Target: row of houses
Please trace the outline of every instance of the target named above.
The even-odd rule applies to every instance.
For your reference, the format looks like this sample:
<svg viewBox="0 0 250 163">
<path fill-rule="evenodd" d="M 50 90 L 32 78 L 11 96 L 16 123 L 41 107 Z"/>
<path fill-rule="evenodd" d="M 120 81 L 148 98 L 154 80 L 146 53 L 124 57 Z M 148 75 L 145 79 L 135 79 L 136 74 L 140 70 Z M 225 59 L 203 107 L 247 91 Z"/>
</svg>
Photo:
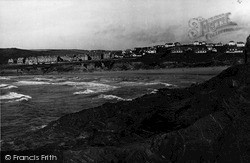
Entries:
<svg viewBox="0 0 250 163">
<path fill-rule="evenodd" d="M 207 43 L 204 41 L 200 42 L 198 41 L 194 41 L 193 45 L 197 46 L 201 45 L 210 46 L 228 46 L 226 45 L 230 46 L 243 47 L 245 46 L 245 43 L 243 42 L 239 42 L 229 41 L 228 43 L 224 44 L 220 43 L 222 42 L 216 43 Z M 189 43 L 188 45 L 190 45 Z"/>
<path fill-rule="evenodd" d="M 201 53 L 206 53 L 210 52 L 213 53 L 217 53 L 219 51 L 225 53 L 243 53 L 244 49 L 244 48 L 239 47 L 229 46 L 221 48 L 218 49 L 218 47 L 208 46 L 201 46 L 197 47 L 174 47 L 171 49 L 171 53 L 182 53 L 186 52 Z"/>
<path fill-rule="evenodd" d="M 201 53 L 213 52 L 214 53 L 219 52 L 217 51 L 228 53 L 242 53 L 244 49 L 245 45 L 245 43 L 243 42 L 238 42 L 230 41 L 226 44 L 222 44 L 221 42 L 217 43 L 207 43 L 204 41 L 201 42 L 197 41 L 192 42 L 194 43 L 184 44 L 180 44 L 179 42 L 171 43 L 166 43 L 165 45 L 161 45 L 153 46 L 157 49 L 165 49 L 163 48 L 170 49 L 171 54 L 172 53 L 182 53 L 186 52 Z"/>
<path fill-rule="evenodd" d="M 60 62 L 76 62 L 90 60 L 98 60 L 114 58 L 114 56 L 113 54 L 109 52 L 104 52 L 106 53 L 99 53 L 81 54 L 70 55 L 58 56 L 40 56 L 34 57 L 34 56 L 23 58 L 25 57 L 13 58 L 8 59 L 8 64 L 20 64 L 18 65 L 24 64 L 28 65 L 39 64 L 52 64 Z"/>
<path fill-rule="evenodd" d="M 39 64 L 49 64 L 56 63 L 58 58 L 57 56 L 39 56 L 35 57 L 29 57 L 23 58 L 25 57 L 14 58 L 14 59 L 12 58 L 8 59 L 8 64 L 24 64 L 28 65 Z"/>
<path fill-rule="evenodd" d="M 133 49 L 129 49 L 122 51 L 123 57 L 138 57 L 142 56 L 146 54 L 155 54 L 160 51 L 166 51 L 166 49 L 170 49 L 170 53 L 182 53 L 186 52 L 201 53 L 205 53 L 210 52 L 215 53 L 219 51 L 221 52 L 230 53 L 242 53 L 245 45 L 244 42 L 237 42 L 231 41 L 226 44 L 222 44 L 221 42 L 215 43 L 207 43 L 204 41 L 195 41 L 192 43 L 187 43 L 181 44 L 180 42 L 166 43 L 163 45 L 156 45 L 152 47 L 137 47 Z"/>
</svg>

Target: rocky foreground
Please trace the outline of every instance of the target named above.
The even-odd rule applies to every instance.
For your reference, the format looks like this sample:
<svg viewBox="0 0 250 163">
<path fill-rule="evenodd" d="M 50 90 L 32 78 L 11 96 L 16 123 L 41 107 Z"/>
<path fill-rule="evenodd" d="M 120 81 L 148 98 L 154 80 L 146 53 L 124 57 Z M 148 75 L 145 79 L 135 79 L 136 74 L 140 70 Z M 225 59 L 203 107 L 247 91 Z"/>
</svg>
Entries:
<svg viewBox="0 0 250 163">
<path fill-rule="evenodd" d="M 126 101 L 115 103 L 107 103 L 101 106 L 82 111 L 64 116 L 56 121 L 52 122 L 46 127 L 33 133 L 28 134 L 15 140 L 12 146 L 3 145 L 1 150 L 8 150 L 14 148 L 17 150 L 36 151 L 55 151 L 63 153 L 64 162 L 175 162 L 250 162 L 250 64 L 246 65 L 238 65 L 228 68 L 217 76 L 201 84 L 182 89 L 160 89 L 157 93 L 145 95 L 132 101 Z"/>
</svg>

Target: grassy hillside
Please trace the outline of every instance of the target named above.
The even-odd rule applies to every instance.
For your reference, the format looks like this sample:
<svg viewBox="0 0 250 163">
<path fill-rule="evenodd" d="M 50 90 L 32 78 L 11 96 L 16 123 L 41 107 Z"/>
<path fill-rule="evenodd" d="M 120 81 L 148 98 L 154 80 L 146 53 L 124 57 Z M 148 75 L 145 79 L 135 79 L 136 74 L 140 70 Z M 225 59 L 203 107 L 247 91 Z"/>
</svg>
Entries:
<svg viewBox="0 0 250 163">
<path fill-rule="evenodd" d="M 14 48 L 9 48 L 7 49 L 0 49 L 0 64 L 5 64 L 7 63 L 9 58 L 15 58 L 22 57 L 39 56 L 54 56 L 52 55 L 58 56 L 69 55 L 80 54 L 84 54 L 90 52 L 86 50 L 26 50 Z"/>
</svg>

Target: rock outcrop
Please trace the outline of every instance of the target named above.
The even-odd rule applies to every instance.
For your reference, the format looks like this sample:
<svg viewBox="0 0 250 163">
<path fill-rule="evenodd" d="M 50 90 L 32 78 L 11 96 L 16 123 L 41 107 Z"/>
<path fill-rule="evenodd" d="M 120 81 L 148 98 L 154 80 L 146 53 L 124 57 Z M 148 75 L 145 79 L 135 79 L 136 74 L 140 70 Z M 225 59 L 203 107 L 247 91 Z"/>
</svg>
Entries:
<svg viewBox="0 0 250 163">
<path fill-rule="evenodd" d="M 101 106 L 66 115 L 56 121 L 52 122 L 46 127 L 33 133 L 28 134 L 15 140 L 12 146 L 3 145 L 1 150 L 7 150 L 13 148 L 17 150 L 46 151 L 58 151 L 63 153 L 63 158 L 65 162 L 250 162 L 250 116 L 249 112 L 250 106 L 250 64 L 246 65 L 236 65 L 225 70 L 217 76 L 201 84 L 182 89 L 161 89 L 155 93 L 145 95 L 132 101 L 124 101 L 116 103 L 107 103 Z"/>
</svg>

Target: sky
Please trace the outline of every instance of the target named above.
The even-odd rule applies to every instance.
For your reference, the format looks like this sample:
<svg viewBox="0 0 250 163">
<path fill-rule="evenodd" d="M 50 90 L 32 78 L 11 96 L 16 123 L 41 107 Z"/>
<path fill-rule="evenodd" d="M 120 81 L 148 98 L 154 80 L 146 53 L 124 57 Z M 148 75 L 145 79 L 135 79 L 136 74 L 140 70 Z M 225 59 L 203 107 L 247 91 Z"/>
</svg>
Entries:
<svg viewBox="0 0 250 163">
<path fill-rule="evenodd" d="M 114 50 L 161 44 L 168 42 L 177 42 L 186 43 L 195 41 L 188 37 L 188 22 L 191 18 L 202 17 L 205 19 L 224 13 L 231 12 L 230 19 L 238 24 L 239 30 L 222 34 L 215 37 L 210 41 L 226 43 L 231 40 L 240 41 L 245 41 L 250 32 L 250 0 L 0 0 L 0 48 L 11 48 L 13 47 L 25 49 L 86 49 L 90 50 L 97 49 Z"/>
</svg>

